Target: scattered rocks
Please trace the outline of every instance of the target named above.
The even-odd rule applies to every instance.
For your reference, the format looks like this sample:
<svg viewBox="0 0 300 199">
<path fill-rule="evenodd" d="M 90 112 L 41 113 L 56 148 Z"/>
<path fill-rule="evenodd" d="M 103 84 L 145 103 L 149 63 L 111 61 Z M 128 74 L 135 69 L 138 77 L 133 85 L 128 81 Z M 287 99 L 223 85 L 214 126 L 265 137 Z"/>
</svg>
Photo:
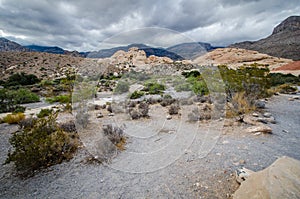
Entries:
<svg viewBox="0 0 300 199">
<path fill-rule="evenodd" d="M 246 132 L 251 133 L 256 133 L 260 132 L 261 133 L 266 133 L 264 134 L 268 133 L 272 133 L 272 129 L 270 127 L 263 125 L 259 125 L 261 126 L 256 126 L 247 128 L 246 131 Z"/>
</svg>

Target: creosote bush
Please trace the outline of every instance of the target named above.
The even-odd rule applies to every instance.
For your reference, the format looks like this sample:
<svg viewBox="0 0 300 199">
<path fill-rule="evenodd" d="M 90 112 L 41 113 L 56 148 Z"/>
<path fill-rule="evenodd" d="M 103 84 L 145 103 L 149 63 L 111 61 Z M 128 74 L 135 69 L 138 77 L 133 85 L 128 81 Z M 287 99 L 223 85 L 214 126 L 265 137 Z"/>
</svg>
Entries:
<svg viewBox="0 0 300 199">
<path fill-rule="evenodd" d="M 175 104 L 172 104 L 169 109 L 168 111 L 170 115 L 174 115 L 178 114 L 180 109 L 179 105 Z"/>
<path fill-rule="evenodd" d="M 32 127 L 22 128 L 18 131 L 13 134 L 9 141 L 13 147 L 13 151 L 9 151 L 5 164 L 12 162 L 14 162 L 16 169 L 20 175 L 25 176 L 32 175 L 35 170 L 37 170 L 48 167 L 52 165 L 60 163 L 64 160 L 72 159 L 72 155 L 76 150 L 78 146 L 78 139 L 72 139 L 72 134 L 64 132 L 56 123 L 57 112 L 56 114 L 52 114 L 45 118 L 40 118 L 33 121 Z"/>
</svg>

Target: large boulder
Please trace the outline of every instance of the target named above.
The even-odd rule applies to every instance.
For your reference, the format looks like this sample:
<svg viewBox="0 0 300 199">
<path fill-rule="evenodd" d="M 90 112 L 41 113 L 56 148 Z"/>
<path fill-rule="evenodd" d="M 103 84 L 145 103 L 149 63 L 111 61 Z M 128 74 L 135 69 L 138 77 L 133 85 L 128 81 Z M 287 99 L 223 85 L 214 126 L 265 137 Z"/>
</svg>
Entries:
<svg viewBox="0 0 300 199">
<path fill-rule="evenodd" d="M 261 171 L 256 172 L 250 175 L 246 180 L 242 182 L 238 190 L 234 193 L 233 198 L 236 199 L 247 199 L 251 198 L 262 199 L 268 198 L 273 199 L 280 199 L 284 198 L 295 199 L 300 198 L 300 161 L 289 157 L 283 156 L 275 161 L 274 163 L 267 168 Z"/>
</svg>

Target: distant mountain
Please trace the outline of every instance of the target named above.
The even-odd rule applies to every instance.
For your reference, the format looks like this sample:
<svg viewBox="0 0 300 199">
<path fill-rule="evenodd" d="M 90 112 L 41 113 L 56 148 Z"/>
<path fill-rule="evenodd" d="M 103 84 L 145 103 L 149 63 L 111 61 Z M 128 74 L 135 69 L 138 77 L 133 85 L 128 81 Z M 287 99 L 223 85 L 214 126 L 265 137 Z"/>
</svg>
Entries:
<svg viewBox="0 0 300 199">
<path fill-rule="evenodd" d="M 274 29 L 271 35 L 266 38 L 254 42 L 248 41 L 243 42 L 235 44 L 228 46 L 234 48 L 241 48 L 250 50 L 254 50 L 263 53 L 268 54 L 273 56 L 287 58 L 295 60 L 300 60 L 300 16 L 290 16 L 278 25 Z"/>
<path fill-rule="evenodd" d="M 192 59 L 200 56 L 204 54 L 209 51 L 216 49 L 217 48 L 210 45 L 212 44 L 200 42 L 192 42 L 190 43 L 184 43 L 169 47 L 166 50 L 177 54 L 184 58 L 185 59 Z"/>
<path fill-rule="evenodd" d="M 184 58 L 179 55 L 173 52 L 171 52 L 163 48 L 156 48 L 152 47 L 142 44 L 131 44 L 127 46 L 122 46 L 108 49 L 104 49 L 97 51 L 95 51 L 88 53 L 87 57 L 94 58 L 103 58 L 110 57 L 116 52 L 120 50 L 126 51 L 127 52 L 130 48 L 135 47 L 136 47 L 141 50 L 145 51 L 147 57 L 151 56 L 149 55 L 154 55 L 160 57 L 168 57 L 172 59 L 173 60 L 181 60 Z"/>
<path fill-rule="evenodd" d="M 85 57 L 85 54 L 77 52 L 78 51 L 68 51 L 56 46 L 45 46 L 33 45 L 24 46 L 32 51 L 37 52 L 43 52 L 55 54 L 61 54 L 68 55 L 76 57 Z"/>
<path fill-rule="evenodd" d="M 64 49 L 61 48 L 56 46 L 55 47 L 47 46 L 31 45 L 27 45 L 29 46 L 24 46 L 27 48 L 33 50 L 31 51 L 40 52 L 44 52 L 56 54 L 64 54 Z"/>
<path fill-rule="evenodd" d="M 0 51 L 8 51 L 19 52 L 23 52 L 30 51 L 29 49 L 24 47 L 17 43 L 9 40 L 5 38 L 1 37 L 0 40 Z"/>
</svg>

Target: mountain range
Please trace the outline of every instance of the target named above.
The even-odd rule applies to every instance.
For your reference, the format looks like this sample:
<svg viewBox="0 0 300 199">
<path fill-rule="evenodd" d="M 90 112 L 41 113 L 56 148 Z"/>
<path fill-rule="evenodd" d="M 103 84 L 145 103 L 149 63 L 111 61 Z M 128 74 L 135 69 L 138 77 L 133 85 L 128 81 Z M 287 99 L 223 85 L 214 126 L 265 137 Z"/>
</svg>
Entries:
<svg viewBox="0 0 300 199">
<path fill-rule="evenodd" d="M 161 48 L 153 47 L 142 44 L 132 44 L 125 46 L 121 46 L 108 49 L 102 49 L 98 51 L 86 52 L 68 51 L 56 46 L 43 46 L 35 45 L 23 46 L 17 43 L 4 38 L 0 38 L 0 51 L 34 52 L 43 52 L 55 54 L 63 54 L 78 57 L 103 58 L 109 57 L 119 50 L 128 51 L 129 48 L 136 47 L 141 50 L 144 50 L 147 56 L 154 55 L 160 57 L 168 57 L 174 60 L 193 59 L 202 55 L 219 47 L 215 47 L 208 43 L 199 42 L 183 43 L 165 48 Z M 300 16 L 290 16 L 273 29 L 273 33 L 269 36 L 263 39 L 256 41 L 246 41 L 229 45 L 230 48 L 239 48 L 257 51 L 261 53 L 267 54 L 272 56 L 286 58 L 296 60 L 300 60 Z"/>
</svg>

